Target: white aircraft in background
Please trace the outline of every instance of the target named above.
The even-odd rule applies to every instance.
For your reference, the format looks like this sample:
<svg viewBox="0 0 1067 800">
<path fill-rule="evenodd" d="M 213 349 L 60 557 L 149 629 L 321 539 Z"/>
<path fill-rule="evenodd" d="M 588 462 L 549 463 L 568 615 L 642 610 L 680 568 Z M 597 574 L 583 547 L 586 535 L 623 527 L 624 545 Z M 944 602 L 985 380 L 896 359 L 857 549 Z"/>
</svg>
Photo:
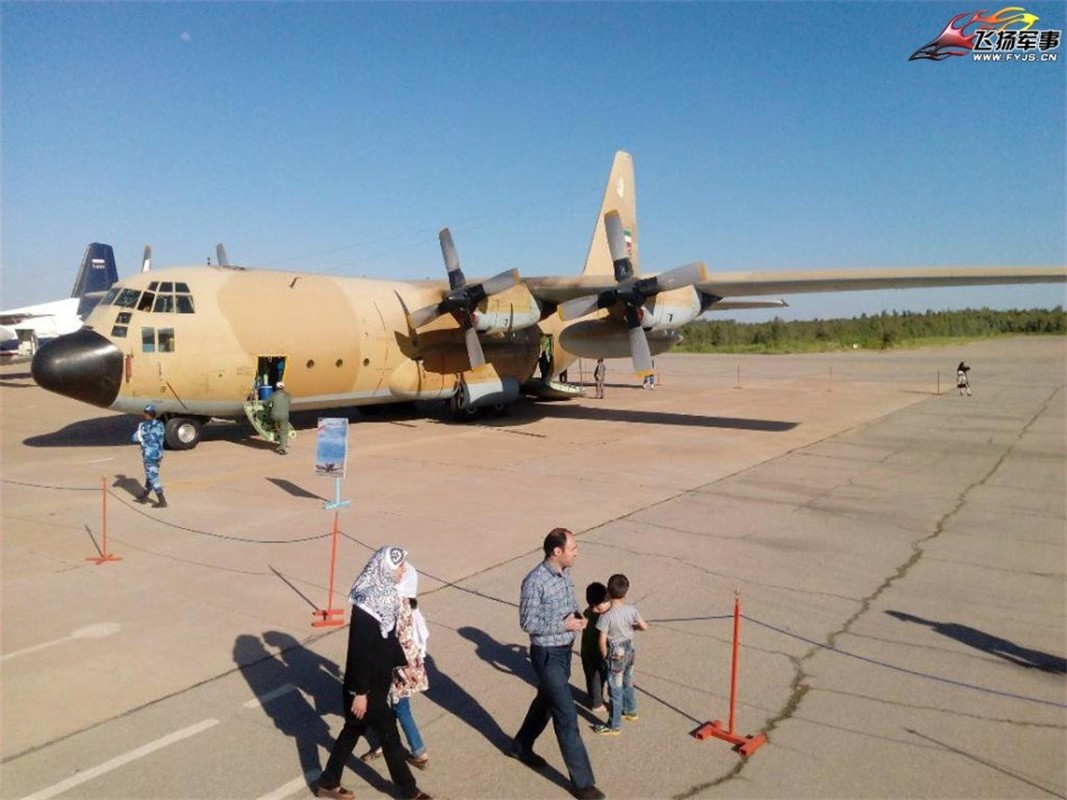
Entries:
<svg viewBox="0 0 1067 800">
<path fill-rule="evenodd" d="M 1066 267 L 932 267 L 712 273 L 699 261 L 656 274 L 641 273 L 632 157 L 621 151 L 615 157 L 582 274 L 526 278 L 513 268 L 486 279 L 466 279 L 448 228 L 439 233 L 448 281 L 373 280 L 231 266 L 223 247 L 217 249 L 219 266 L 179 267 L 140 273 L 111 288 L 80 330 L 54 340 L 35 355 L 31 373 L 40 387 L 100 407 L 133 414 L 153 402 L 165 422 L 167 446 L 177 450 L 195 447 L 209 418 L 247 416 L 266 439 L 273 435 L 262 421 L 262 402 L 283 377 L 295 411 L 447 399 L 458 419 L 471 419 L 483 410 L 502 412 L 522 394 L 564 399 L 581 388 L 552 380 L 577 358 L 631 358 L 636 374 L 649 374 L 652 358 L 680 341 L 679 329 L 706 311 L 781 306 L 783 301 L 758 298 L 794 293 L 1030 283 L 1064 283 Z"/>
<path fill-rule="evenodd" d="M 119 279 L 112 246 L 93 242 L 87 246 L 70 297 L 65 299 L 27 306 L 0 312 L 0 359 L 7 363 L 32 357 L 40 345 L 54 338 L 76 331 L 82 327 L 84 320 L 107 291 Z"/>
</svg>

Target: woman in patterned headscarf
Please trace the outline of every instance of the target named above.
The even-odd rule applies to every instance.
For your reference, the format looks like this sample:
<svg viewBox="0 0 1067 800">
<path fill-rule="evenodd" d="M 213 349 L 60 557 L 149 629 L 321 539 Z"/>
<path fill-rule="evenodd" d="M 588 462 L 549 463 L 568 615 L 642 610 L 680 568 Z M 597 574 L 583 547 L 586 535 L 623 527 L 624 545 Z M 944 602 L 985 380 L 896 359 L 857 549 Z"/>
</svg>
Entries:
<svg viewBox="0 0 1067 800">
<path fill-rule="evenodd" d="M 345 721 L 316 789 L 316 797 L 352 800 L 354 793 L 341 786 L 340 779 L 346 761 L 352 753 L 359 738 L 369 726 L 377 734 L 392 779 L 402 798 L 429 800 L 429 796 L 419 790 L 406 760 L 406 753 L 401 745 L 395 716 L 387 701 L 394 668 L 408 664 L 396 636 L 396 623 L 399 600 L 396 584 L 404 578 L 406 551 L 399 547 L 387 546 L 376 551 L 355 581 L 349 595 L 352 610 L 346 667 L 343 684 Z"/>
</svg>

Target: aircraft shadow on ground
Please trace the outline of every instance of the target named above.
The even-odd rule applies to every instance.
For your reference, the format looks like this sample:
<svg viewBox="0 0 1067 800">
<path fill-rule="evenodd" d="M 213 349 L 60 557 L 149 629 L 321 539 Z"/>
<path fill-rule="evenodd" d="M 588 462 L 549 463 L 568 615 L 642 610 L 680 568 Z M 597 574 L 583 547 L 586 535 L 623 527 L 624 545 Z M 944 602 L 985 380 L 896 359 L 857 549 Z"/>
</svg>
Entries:
<svg viewBox="0 0 1067 800">
<path fill-rule="evenodd" d="M 569 419 L 776 432 L 786 432 L 798 426 L 798 422 L 713 416 L 632 409 L 616 409 L 559 402 L 519 401 L 502 416 L 485 416 L 472 424 L 496 428 L 516 428 L 547 417 Z M 314 436 L 321 417 L 342 417 L 361 424 L 399 424 L 426 419 L 453 424 L 447 402 L 421 402 L 303 412 L 292 414 L 291 423 L 296 432 Z M 126 414 L 100 417 L 78 421 L 50 433 L 29 437 L 22 442 L 25 446 L 38 448 L 61 447 L 97 447 L 129 443 L 141 417 Z M 203 426 L 201 442 L 228 441 L 259 450 L 273 449 L 275 445 L 259 438 L 245 421 L 216 421 Z"/>
<path fill-rule="evenodd" d="M 324 717 L 328 714 L 343 715 L 343 692 L 338 665 L 304 647 L 291 635 L 277 631 L 267 631 L 260 637 L 248 634 L 239 635 L 234 643 L 233 659 L 255 697 L 264 697 L 288 684 L 297 690 L 282 693 L 262 702 L 262 709 L 281 733 L 293 739 L 302 773 L 317 773 L 326 765 L 320 762 L 320 747 L 328 752 L 335 740 Z M 345 765 L 377 791 L 389 794 L 393 791 L 392 782 L 374 769 L 356 758 L 354 754 Z M 268 650 L 267 645 L 280 651 L 277 655 Z"/>
<path fill-rule="evenodd" d="M 1056 674 L 1067 674 L 1067 659 L 1037 650 L 1026 648 L 1004 639 L 968 626 L 956 623 L 927 620 L 907 613 L 888 609 L 885 613 L 899 620 L 928 626 L 935 632 L 979 650 L 999 657 L 1018 666 Z"/>
<path fill-rule="evenodd" d="M 135 447 L 132 437 L 143 417 L 137 415 L 121 414 L 93 418 L 78 421 L 52 432 L 26 438 L 22 443 L 29 447 L 39 448 L 60 447 L 97 447 L 128 444 Z M 247 441 L 251 446 L 274 447 L 271 443 L 255 438 L 251 426 L 225 422 L 205 425 L 202 430 L 202 441 Z"/>
</svg>

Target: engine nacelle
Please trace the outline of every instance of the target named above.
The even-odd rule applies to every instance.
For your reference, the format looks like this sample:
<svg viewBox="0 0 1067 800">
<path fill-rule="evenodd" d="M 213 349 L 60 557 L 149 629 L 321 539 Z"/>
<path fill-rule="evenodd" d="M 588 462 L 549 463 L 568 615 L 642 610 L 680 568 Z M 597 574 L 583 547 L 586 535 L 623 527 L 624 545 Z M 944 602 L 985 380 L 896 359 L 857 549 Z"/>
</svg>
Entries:
<svg viewBox="0 0 1067 800">
<path fill-rule="evenodd" d="M 530 327 L 537 324 L 541 320 L 542 310 L 540 304 L 523 283 L 506 291 L 486 298 L 474 313 L 474 328 L 481 333 L 506 333 Z"/>
<path fill-rule="evenodd" d="M 690 286 L 668 292 L 664 292 L 654 297 L 642 307 L 641 325 L 646 331 L 667 330 L 676 329 L 694 320 L 702 311 L 701 302 L 697 291 Z"/>
<path fill-rule="evenodd" d="M 601 319 L 581 321 L 567 326 L 559 336 L 560 345 L 568 352 L 584 358 L 627 358 L 631 356 L 629 333 L 625 324 L 614 319 L 605 318 Z M 665 352 L 683 340 L 681 335 L 673 330 L 654 330 L 646 334 L 651 354 L 656 355 Z"/>
<path fill-rule="evenodd" d="M 497 378 L 471 383 L 465 381 L 460 383 L 457 392 L 457 404 L 459 408 L 464 410 L 493 405 L 509 404 L 515 402 L 519 396 L 519 383 L 514 377 Z"/>
</svg>

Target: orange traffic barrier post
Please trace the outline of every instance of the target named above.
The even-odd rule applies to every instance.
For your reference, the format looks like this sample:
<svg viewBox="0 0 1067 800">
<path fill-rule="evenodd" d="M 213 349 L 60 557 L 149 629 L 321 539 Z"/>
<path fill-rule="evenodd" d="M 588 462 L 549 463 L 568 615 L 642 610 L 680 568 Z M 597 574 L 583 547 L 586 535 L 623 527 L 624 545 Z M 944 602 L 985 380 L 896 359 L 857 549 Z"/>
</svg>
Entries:
<svg viewBox="0 0 1067 800">
<path fill-rule="evenodd" d="M 338 534 L 338 519 L 339 511 L 335 510 L 333 525 L 329 574 L 328 601 L 326 609 L 316 609 L 312 614 L 318 619 L 312 623 L 312 627 L 332 627 L 344 625 L 344 608 L 335 609 L 332 605 L 334 590 L 335 564 Z"/>
<path fill-rule="evenodd" d="M 113 561 L 122 560 L 122 557 L 109 553 L 107 543 L 107 497 L 106 476 L 101 476 L 102 492 L 102 547 L 101 554 L 96 557 L 87 557 L 85 560 L 92 562 L 98 565 Z"/>
<path fill-rule="evenodd" d="M 748 757 L 767 741 L 764 732 L 753 735 L 739 735 L 735 733 L 735 718 L 737 694 L 738 659 L 740 632 L 740 607 L 739 594 L 735 593 L 733 640 L 732 653 L 729 723 L 727 728 L 718 720 L 705 723 L 694 731 L 692 735 L 700 741 L 713 737 L 730 742 L 741 755 Z"/>
</svg>

